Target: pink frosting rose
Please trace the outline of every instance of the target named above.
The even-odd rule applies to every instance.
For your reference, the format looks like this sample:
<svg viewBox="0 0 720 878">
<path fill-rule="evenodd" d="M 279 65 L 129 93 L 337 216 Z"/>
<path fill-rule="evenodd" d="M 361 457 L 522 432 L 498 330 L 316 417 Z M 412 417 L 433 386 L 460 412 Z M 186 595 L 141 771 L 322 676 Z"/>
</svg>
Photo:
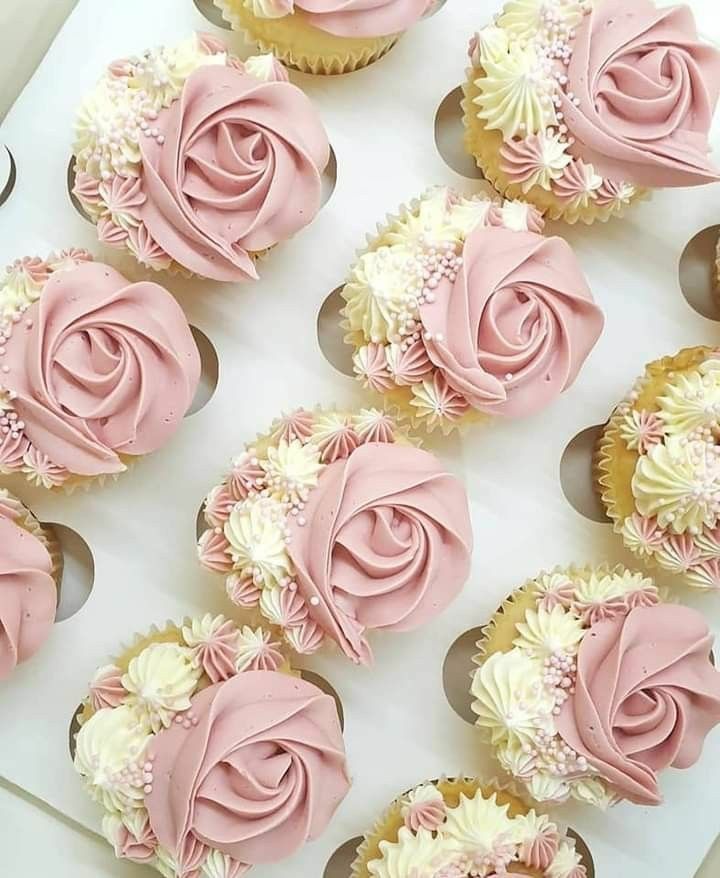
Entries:
<svg viewBox="0 0 720 878">
<path fill-rule="evenodd" d="M 695 610 L 677 605 L 661 604 L 633 609 L 627 616 L 601 621 L 588 630 L 580 645 L 577 661 L 576 693 L 566 701 L 558 718 L 558 730 L 567 743 L 607 780 L 617 794 L 638 804 L 656 805 L 662 802 L 656 773 L 669 766 L 686 769 L 698 760 L 706 734 L 720 722 L 720 673 L 714 669 L 709 658 L 713 639 L 702 616 Z"/>
<path fill-rule="evenodd" d="M 438 284 L 433 301 L 420 305 L 421 320 L 429 336 L 425 344 L 428 356 L 450 386 L 478 410 L 492 414 L 515 416 L 532 414 L 545 406 L 571 385 L 602 331 L 604 320 L 570 247 L 562 238 L 547 238 L 532 232 L 519 232 L 497 227 L 477 227 L 465 241 L 462 266 L 454 282 L 445 277 Z"/>
<path fill-rule="evenodd" d="M 323 832 L 349 788 L 344 747 L 335 701 L 313 685 L 301 679 L 273 671 L 247 671 L 207 688 L 193 697 L 190 710 L 198 722 L 187 730 L 177 723 L 157 735 L 151 745 L 153 761 L 152 792 L 145 797 L 151 827 L 159 842 L 186 863 L 207 848 L 216 849 L 243 864 L 273 863 L 283 859 Z"/>
<path fill-rule="evenodd" d="M 403 32 L 420 19 L 430 7 L 435 0 L 294 0 L 295 9 L 303 11 L 310 24 L 329 33 L 342 37 L 381 37 Z"/>
<path fill-rule="evenodd" d="M 26 311 L 7 342 L 0 383 L 16 393 L 13 408 L 24 424 L 24 435 L 55 464 L 77 475 L 92 476 L 119 472 L 125 469 L 119 454 L 140 455 L 157 450 L 173 435 L 192 402 L 200 377 L 200 356 L 181 307 L 163 287 L 147 282 L 131 284 L 115 270 L 99 263 L 86 263 L 51 275 L 38 301 Z"/>
<path fill-rule="evenodd" d="M 18 525 L 10 518 L 0 514 L 0 680 L 7 678 L 18 663 L 30 658 L 42 646 L 52 629 L 56 613 L 57 592 L 55 582 L 51 574 L 52 562 L 48 551 L 39 539 Z"/>
<path fill-rule="evenodd" d="M 287 238 L 311 222 L 321 206 L 321 174 L 329 160 L 329 141 L 319 116 L 308 97 L 294 85 L 280 81 L 263 82 L 239 70 L 211 64 L 191 73 L 178 100 L 162 111 L 154 124 L 164 142 L 150 136 L 141 140 L 145 199 L 136 212 L 155 243 L 178 263 L 200 275 L 222 281 L 238 281 L 258 277 L 248 251 L 261 251 Z"/>
<path fill-rule="evenodd" d="M 371 651 L 364 633 L 367 628 L 402 632 L 418 627 L 437 615 L 455 598 L 468 578 L 473 539 L 466 494 L 461 482 L 446 472 L 434 455 L 413 447 L 368 443 L 356 449 L 349 458 L 331 463 L 322 473 L 304 509 L 305 526 L 293 519 L 288 551 L 295 566 L 298 590 L 305 600 L 311 618 L 355 662 L 370 663 Z"/>
<path fill-rule="evenodd" d="M 578 28 L 569 65 L 563 72 L 568 76 L 567 94 L 562 95 L 563 119 L 575 141 L 573 153 L 592 163 L 598 173 L 605 177 L 651 187 L 700 185 L 720 179 L 720 172 L 709 160 L 708 134 L 720 90 L 720 51 L 699 40 L 692 12 L 686 5 L 657 9 L 651 0 L 608 0 L 595 4 Z"/>
</svg>

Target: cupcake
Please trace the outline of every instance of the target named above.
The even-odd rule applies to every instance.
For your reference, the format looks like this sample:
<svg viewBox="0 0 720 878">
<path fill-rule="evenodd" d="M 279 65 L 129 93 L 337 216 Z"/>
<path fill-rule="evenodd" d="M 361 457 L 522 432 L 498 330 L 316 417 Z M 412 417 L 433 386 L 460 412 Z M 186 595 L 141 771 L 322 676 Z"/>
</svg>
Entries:
<svg viewBox="0 0 720 878">
<path fill-rule="evenodd" d="M 373 628 L 391 632 L 410 631 L 430 621 L 458 595 L 469 575 L 472 546 L 472 533 L 465 487 L 434 456 L 415 446 L 387 413 L 367 408 L 354 412 L 299 409 L 275 421 L 267 434 L 261 435 L 233 459 L 229 474 L 208 494 L 204 506 L 205 529 L 198 543 L 199 560 L 208 569 L 223 574 L 229 600 L 243 609 L 257 608 L 264 619 L 281 629 L 288 643 L 297 653 L 310 654 L 332 641 L 351 661 L 368 665 L 373 657 L 367 635 Z"/>
<path fill-rule="evenodd" d="M 42 646 L 49 636 L 54 623 L 63 565 L 61 549 L 51 531 L 41 525 L 25 505 L 5 489 L 0 489 L 0 681 L 8 678 L 17 665 L 31 658 Z"/>
<path fill-rule="evenodd" d="M 74 161 L 75 179 L 73 191 L 89 218 L 97 225 L 99 239 L 106 245 L 129 251 L 142 264 L 155 270 L 170 269 L 229 283 L 257 279 L 255 263 L 259 255 L 295 234 L 313 220 L 321 205 L 321 174 L 329 162 L 330 148 L 325 130 L 314 106 L 301 90 L 289 83 L 285 69 L 271 56 L 258 56 L 243 62 L 229 54 L 225 46 L 212 36 L 198 34 L 174 47 L 149 50 L 141 56 L 114 61 L 82 104 L 75 125 Z"/>
<path fill-rule="evenodd" d="M 0 279 L 0 475 L 21 472 L 38 487 L 69 490 L 124 472 L 130 461 L 160 448 L 172 437 L 191 405 L 200 379 L 200 356 L 184 314 L 172 295 L 154 282 L 131 283 L 111 267 L 95 262 L 85 250 L 66 250 L 44 259 L 30 256 L 13 262 Z"/>
<path fill-rule="evenodd" d="M 575 839 L 549 817 L 526 806 L 521 799 L 495 782 L 484 783 L 476 779 L 462 778 L 431 781 L 420 785 L 396 800 L 364 838 L 352 868 L 352 878 L 429 878 L 516 875 L 520 878 L 586 878 L 588 861 L 576 850 Z"/>
<path fill-rule="evenodd" d="M 341 294 L 345 301 L 342 326 L 353 349 L 354 370 L 365 387 L 379 394 L 421 430 L 447 432 L 491 416 L 517 417 L 537 413 L 571 385 L 602 331 L 603 319 L 571 248 L 562 238 L 541 236 L 543 221 L 536 209 L 520 202 L 497 203 L 480 195 L 466 198 L 445 187 L 436 187 L 386 221 L 359 254 Z"/>
<path fill-rule="evenodd" d="M 720 722 L 720 673 L 713 666 L 711 652 L 713 638 L 702 615 L 693 609 L 662 602 L 656 586 L 642 574 L 619 567 L 560 568 L 531 580 L 512 593 L 484 630 L 471 689 L 476 720 L 502 768 L 537 801 L 559 803 L 571 798 L 602 808 L 621 800 L 648 806 L 662 803 L 658 774 L 668 767 L 687 768 L 698 762 L 706 735 Z"/>
<path fill-rule="evenodd" d="M 75 740 L 74 767 L 103 813 L 102 829 L 118 857 L 153 866 L 167 878 L 176 876 L 229 877 L 243 875 L 250 868 L 284 860 L 324 831 L 349 788 L 343 739 L 335 700 L 294 672 L 270 632 L 207 615 L 136 638 L 134 645 L 96 673 L 78 720 L 81 726 Z"/>
<path fill-rule="evenodd" d="M 271 52 L 287 65 L 309 73 L 322 74 L 342 74 L 367 66 L 387 53 L 403 33 L 420 20 L 435 4 L 435 0 L 213 0 L 222 11 L 223 17 L 264 52 Z"/>
<path fill-rule="evenodd" d="M 601 435 L 596 456 L 596 481 L 607 513 L 628 549 L 647 565 L 664 570 L 674 583 L 707 590 L 720 588 L 720 383 L 720 350 L 696 346 L 649 364 L 625 400 L 615 409 Z"/>
<path fill-rule="evenodd" d="M 720 90 L 720 51 L 700 40 L 692 12 L 686 5 L 659 9 L 649 0 L 551 0 L 542 4 L 533 0 L 508 0 L 498 17 L 471 40 L 464 102 L 465 146 L 487 178 L 504 196 L 524 198 L 553 219 L 590 223 L 623 214 L 626 208 L 654 188 L 696 186 L 720 180 L 720 173 L 709 157 L 709 130 Z"/>
</svg>

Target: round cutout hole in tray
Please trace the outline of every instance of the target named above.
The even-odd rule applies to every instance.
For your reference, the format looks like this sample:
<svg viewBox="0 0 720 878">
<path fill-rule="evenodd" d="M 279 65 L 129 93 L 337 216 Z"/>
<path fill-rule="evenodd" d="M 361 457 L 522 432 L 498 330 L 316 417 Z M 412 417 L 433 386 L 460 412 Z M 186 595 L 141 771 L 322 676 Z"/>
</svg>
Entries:
<svg viewBox="0 0 720 878">
<path fill-rule="evenodd" d="M 571 439 L 564 451 L 560 463 L 560 481 L 563 492 L 570 505 L 582 516 L 598 523 L 609 523 L 604 507 L 595 486 L 593 471 L 593 459 L 597 445 L 605 425 L 596 425 L 584 429 Z"/>
<path fill-rule="evenodd" d="M 679 282 L 682 294 L 692 309 L 702 316 L 720 322 L 720 285 L 718 261 L 720 257 L 719 241 L 720 237 L 720 224 L 699 231 L 686 245 L 679 261 Z"/>
<path fill-rule="evenodd" d="M 463 123 L 463 112 L 461 104 L 463 97 L 462 87 L 458 86 L 445 96 L 437 109 L 434 124 L 434 135 L 436 147 L 440 155 L 449 168 L 458 174 L 469 179 L 481 180 L 485 179 L 481 169 L 477 165 L 474 158 L 466 151 L 464 144 L 465 127 Z"/>
<path fill-rule="evenodd" d="M 331 696 L 335 701 L 340 722 L 341 729 L 345 731 L 345 713 L 341 698 L 334 688 L 325 678 L 318 674 L 307 669 L 300 669 L 300 675 L 303 680 L 314 685 L 326 694 Z"/>
<path fill-rule="evenodd" d="M 202 410 L 210 401 L 214 395 L 219 381 L 219 360 L 217 352 L 209 337 L 201 330 L 191 325 L 190 329 L 200 354 L 201 368 L 200 381 L 195 396 L 186 416 L 191 416 Z"/>
<path fill-rule="evenodd" d="M 340 373 L 350 377 L 354 377 L 354 372 L 352 356 L 352 346 L 344 342 L 344 332 L 341 326 L 341 311 L 345 303 L 341 293 L 345 285 L 339 285 L 325 299 L 320 308 L 317 319 L 317 333 L 319 346 L 328 363 Z"/>
<path fill-rule="evenodd" d="M 61 548 L 63 557 L 63 566 L 56 617 L 56 622 L 61 622 L 74 616 L 86 603 L 93 589 L 95 577 L 95 564 L 93 555 L 86 541 L 74 529 L 62 524 L 50 523 L 45 525 L 55 536 Z"/>
<path fill-rule="evenodd" d="M 329 859 L 323 872 L 323 878 L 350 878 L 351 872 L 351 867 L 357 855 L 357 851 L 363 840 L 361 836 L 349 839 L 336 849 Z"/>
<path fill-rule="evenodd" d="M 67 186 L 68 196 L 73 206 L 79 215 L 86 221 L 94 224 L 92 218 L 88 215 L 74 191 L 76 178 L 75 161 L 75 156 L 71 155 L 68 166 L 67 173 Z"/>
<path fill-rule="evenodd" d="M 472 709 L 471 680 L 476 667 L 472 658 L 478 654 L 477 642 L 481 639 L 483 628 L 479 626 L 463 633 L 452 644 L 445 658 L 442 671 L 443 679 L 443 686 L 448 703 L 459 717 L 468 723 L 474 726 L 476 717 Z"/>
<path fill-rule="evenodd" d="M 222 12 L 219 7 L 214 4 L 212 0 L 193 0 L 195 6 L 201 15 L 211 24 L 219 28 L 227 30 L 231 30 L 231 24 L 223 17 Z"/>
<path fill-rule="evenodd" d="M 17 168 L 13 154 L 7 146 L 0 148 L 0 207 L 8 200 L 14 189 L 17 181 Z"/>
</svg>

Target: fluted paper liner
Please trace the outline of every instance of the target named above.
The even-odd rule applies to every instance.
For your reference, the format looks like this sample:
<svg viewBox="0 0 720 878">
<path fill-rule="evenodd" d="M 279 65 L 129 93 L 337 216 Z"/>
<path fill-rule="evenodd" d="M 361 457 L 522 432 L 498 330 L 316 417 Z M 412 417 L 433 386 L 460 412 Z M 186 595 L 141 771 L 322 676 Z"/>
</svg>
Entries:
<svg viewBox="0 0 720 878">
<path fill-rule="evenodd" d="M 365 67 L 384 56 L 396 43 L 400 35 L 396 34 L 374 38 L 357 38 L 339 37 L 316 28 L 305 21 L 301 13 L 296 12 L 280 18 L 266 19 L 255 16 L 242 0 L 214 0 L 215 4 L 235 30 L 243 32 L 247 41 L 256 45 L 263 53 L 271 53 L 286 65 L 306 73 L 321 75 L 336 75 L 351 72 Z"/>
<path fill-rule="evenodd" d="M 511 182 L 500 166 L 500 151 L 504 141 L 501 130 L 487 128 L 484 120 L 478 117 L 474 100 L 482 93 L 476 82 L 486 76 L 482 67 L 470 67 L 467 72 L 467 77 L 462 87 L 464 97 L 462 103 L 465 147 L 487 179 L 500 194 L 509 199 L 519 199 L 532 204 L 548 218 L 574 224 L 580 221 L 588 225 L 596 221 L 605 222 L 614 217 L 623 217 L 630 205 L 649 197 L 649 191 L 638 188 L 627 204 L 616 205 L 612 203 L 602 206 L 593 203 L 586 207 L 578 209 L 562 202 L 551 192 L 536 184 L 525 192 L 520 184 Z"/>
<path fill-rule="evenodd" d="M 637 451 L 628 448 L 621 436 L 620 430 L 628 410 L 643 410 L 654 412 L 659 411 L 658 398 L 663 394 L 665 385 L 671 373 L 677 374 L 693 371 L 714 352 L 713 348 L 701 346 L 681 350 L 676 355 L 664 357 L 647 365 L 644 375 L 635 383 L 632 402 L 627 400 L 619 404 L 609 419 L 598 442 L 593 464 L 595 484 L 608 517 L 612 520 L 614 532 L 621 533 L 625 519 L 632 515 L 636 510 L 631 484 L 639 455 Z M 651 556 L 637 556 L 650 568 L 658 567 Z"/>
<path fill-rule="evenodd" d="M 51 560 L 51 574 L 55 582 L 59 601 L 60 591 L 64 566 L 64 558 L 61 546 L 51 526 L 42 524 L 26 505 L 18 498 L 8 490 L 0 488 L 0 501 L 5 498 L 17 505 L 19 517 L 14 520 L 15 524 L 25 530 L 39 540 L 49 553 Z"/>
<path fill-rule="evenodd" d="M 455 807 L 459 803 L 461 795 L 471 798 L 480 790 L 485 798 L 496 794 L 498 805 L 509 805 L 509 815 L 513 817 L 526 814 L 533 808 L 539 813 L 544 812 L 520 794 L 519 788 L 512 782 L 495 779 L 484 781 L 472 776 L 458 776 L 429 781 L 438 789 L 449 807 Z M 367 866 L 372 861 L 381 858 L 380 844 L 383 840 L 392 843 L 397 842 L 400 828 L 405 824 L 401 813 L 403 796 L 400 796 L 390 805 L 365 836 L 358 849 L 356 858 L 352 865 L 350 878 L 372 878 Z M 545 873 L 522 864 L 510 864 L 508 871 L 512 875 L 517 870 L 529 878 L 544 878 Z M 585 863 L 588 869 L 588 876 L 592 876 L 592 863 Z"/>
</svg>

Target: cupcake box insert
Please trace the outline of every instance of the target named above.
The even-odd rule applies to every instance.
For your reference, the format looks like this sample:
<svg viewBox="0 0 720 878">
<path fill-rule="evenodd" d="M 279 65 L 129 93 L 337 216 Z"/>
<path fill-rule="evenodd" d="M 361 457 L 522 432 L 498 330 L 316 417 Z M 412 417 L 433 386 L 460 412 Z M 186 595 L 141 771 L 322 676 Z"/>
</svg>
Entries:
<svg viewBox="0 0 720 878">
<path fill-rule="evenodd" d="M 3 726 L 0 774 L 94 831 L 99 831 L 97 813 L 73 774 L 65 731 L 96 667 L 134 631 L 186 615 L 228 612 L 227 602 L 213 575 L 199 567 L 194 550 L 195 518 L 208 487 L 220 481 L 237 449 L 281 412 L 315 404 L 357 406 L 365 400 L 359 385 L 327 364 L 316 339 L 317 314 L 326 296 L 344 280 L 355 250 L 380 219 L 433 184 L 449 184 L 464 192 L 476 192 L 479 184 L 450 171 L 434 145 L 434 118 L 441 101 L 464 80 L 468 39 L 498 10 L 495 3 L 472 4 L 451 0 L 433 17 L 413 28 L 385 58 L 361 72 L 334 79 L 290 74 L 318 106 L 338 160 L 338 186 L 311 226 L 278 247 L 264 265 L 260 282 L 234 287 L 165 275 L 151 275 L 177 295 L 190 321 L 211 339 L 220 360 L 220 378 L 214 398 L 187 421 L 170 443 L 114 485 L 73 496 L 48 496 L 14 477 L 9 484 L 42 520 L 63 522 L 83 536 L 95 557 L 95 585 L 89 600 L 76 615 L 58 625 L 43 651 L 2 685 Z M 486 621 L 515 584 L 554 564 L 583 560 L 632 563 L 609 527 L 583 518 L 565 501 L 560 482 L 560 458 L 568 442 L 581 430 L 603 421 L 648 361 L 685 346 L 720 343 L 720 325 L 696 315 L 683 298 L 677 280 L 678 259 L 689 238 L 719 220 L 718 187 L 659 192 L 618 220 L 586 231 L 550 223 L 549 234 L 567 234 L 606 318 L 606 329 L 575 384 L 553 405 L 552 414 L 513 422 L 498 420 L 446 441 L 439 454 L 448 468 L 466 480 L 476 542 L 472 577 L 460 596 L 432 625 L 408 634 L 374 637 L 375 668 L 358 668 L 329 651 L 304 662 L 329 680 L 341 697 L 346 715 L 346 743 L 355 786 L 322 840 L 303 849 L 291 862 L 298 875 L 320 876 L 334 848 L 362 832 L 400 789 L 449 771 L 492 772 L 492 760 L 479 749 L 476 733 L 452 712 L 442 688 L 442 663 L 450 645 L 471 623 Z M 212 32 L 248 56 L 253 50 L 203 19 L 191 0 L 127 0 L 121 5 L 82 0 L 0 129 L 0 141 L 9 144 L 18 167 L 16 188 L 1 210 L 0 260 L 72 246 L 85 247 L 134 279 L 149 275 L 98 246 L 94 227 L 71 207 L 66 181 L 76 106 L 109 62 L 153 45 L 176 43 L 196 29 Z M 670 772 L 662 782 L 667 804 L 648 815 L 642 809 L 620 806 L 603 816 L 577 806 L 564 807 L 561 814 L 591 845 L 597 873 L 656 878 L 693 874 L 715 837 L 720 788 L 706 780 L 720 757 L 720 736 L 709 737 L 701 763 L 685 772 Z M 700 27 L 720 41 L 713 1 L 693 0 Z M 720 632 L 720 594 L 689 598 L 704 610 L 715 633 Z M 259 878 L 280 878 L 288 869 L 281 864 L 255 870 Z M 713 142 L 720 153 L 717 126 Z"/>
</svg>

